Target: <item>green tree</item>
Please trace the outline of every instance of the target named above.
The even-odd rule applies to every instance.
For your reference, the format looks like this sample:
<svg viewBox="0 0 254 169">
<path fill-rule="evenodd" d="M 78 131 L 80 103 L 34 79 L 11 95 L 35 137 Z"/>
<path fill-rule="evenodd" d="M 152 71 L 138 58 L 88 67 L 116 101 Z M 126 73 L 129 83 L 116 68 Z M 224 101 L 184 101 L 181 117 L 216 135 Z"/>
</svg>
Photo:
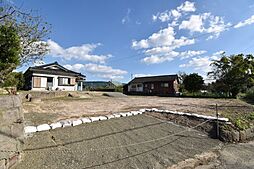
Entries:
<svg viewBox="0 0 254 169">
<path fill-rule="evenodd" d="M 196 73 L 191 73 L 193 74 L 186 75 L 183 81 L 184 88 L 188 91 L 191 92 L 196 92 L 202 89 L 203 85 L 204 85 L 204 81 L 202 76 L 201 76 Z"/>
<path fill-rule="evenodd" d="M 246 92 L 246 90 L 254 85 L 254 57 L 251 55 L 247 55 L 245 56 L 242 54 L 227 56 L 223 54 L 221 58 L 218 60 L 213 61 L 212 65 L 213 67 L 213 71 L 209 72 L 208 75 L 212 77 L 216 80 L 215 85 L 220 87 L 221 88 L 217 88 L 218 92 L 222 91 L 226 92 L 230 95 L 235 96 L 240 92 Z"/>
<path fill-rule="evenodd" d="M 184 72 L 179 71 L 178 73 L 179 85 L 179 90 L 180 92 L 184 92 L 184 88 L 185 90 L 183 82 L 185 78 L 185 77 L 188 75 Z"/>
<path fill-rule="evenodd" d="M 7 76 L 19 65 L 20 65 L 20 54 L 21 48 L 20 43 L 20 39 L 15 28 L 11 26 L 1 25 L 0 26 L 0 83 L 3 83 Z"/>
<path fill-rule="evenodd" d="M 26 12 L 19 9 L 14 6 L 4 2 L 0 0 L 0 46 L 0 81 L 3 84 L 9 73 L 10 73 L 18 67 L 28 63 L 32 61 L 41 60 L 43 57 L 49 50 L 47 43 L 44 41 L 50 31 L 50 25 L 42 20 L 41 16 L 34 15 L 33 11 Z"/>
</svg>

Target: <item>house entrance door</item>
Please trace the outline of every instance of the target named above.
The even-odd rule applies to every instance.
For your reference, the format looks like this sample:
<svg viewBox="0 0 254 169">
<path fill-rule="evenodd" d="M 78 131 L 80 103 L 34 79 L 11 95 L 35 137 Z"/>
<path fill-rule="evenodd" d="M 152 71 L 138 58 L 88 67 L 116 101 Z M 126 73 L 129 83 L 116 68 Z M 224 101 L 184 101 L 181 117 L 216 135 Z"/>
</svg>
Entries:
<svg viewBox="0 0 254 169">
<path fill-rule="evenodd" d="M 52 90 L 53 84 L 53 77 L 47 77 L 47 88 L 48 90 Z"/>
</svg>

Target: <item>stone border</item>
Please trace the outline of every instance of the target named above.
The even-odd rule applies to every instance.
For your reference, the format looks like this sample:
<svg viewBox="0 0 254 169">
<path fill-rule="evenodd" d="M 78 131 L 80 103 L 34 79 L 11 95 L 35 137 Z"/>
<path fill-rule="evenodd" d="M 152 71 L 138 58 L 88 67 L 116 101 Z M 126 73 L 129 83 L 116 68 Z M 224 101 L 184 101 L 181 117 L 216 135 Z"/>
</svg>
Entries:
<svg viewBox="0 0 254 169">
<path fill-rule="evenodd" d="M 50 124 L 43 124 L 36 126 L 26 126 L 24 129 L 25 134 L 29 134 L 42 131 L 47 131 L 58 128 L 62 128 L 66 127 L 75 126 L 87 123 L 91 123 L 93 122 L 107 120 L 115 118 L 125 117 L 142 114 L 146 112 L 150 112 L 167 113 L 171 114 L 176 115 L 186 116 L 199 118 L 209 120 L 216 120 L 218 119 L 215 117 L 211 116 L 201 115 L 193 113 L 189 113 L 179 112 L 167 110 L 161 110 L 154 108 L 150 109 L 141 109 L 137 111 L 123 112 L 116 113 L 108 115 L 102 116 L 88 117 L 76 119 L 69 119 L 63 120 Z M 229 119 L 227 118 L 218 118 L 219 121 L 222 122 L 229 122 Z"/>
<path fill-rule="evenodd" d="M 233 142 L 231 143 L 238 142 L 244 142 L 249 140 L 253 140 L 254 138 L 254 127 L 251 128 L 250 128 L 243 130 L 238 130 L 240 131 L 232 129 L 231 131 L 221 128 L 220 129 L 220 140 L 224 141 L 225 142 Z"/>
<path fill-rule="evenodd" d="M 36 126 L 28 126 L 24 127 L 24 133 L 27 134 L 31 134 L 36 132 L 47 131 L 52 130 L 58 128 L 62 128 L 66 127 L 75 126 L 87 123 L 91 123 L 93 122 L 107 120 L 115 118 L 125 117 L 142 114 L 146 112 L 148 110 L 146 109 L 141 109 L 138 111 L 134 111 L 117 113 L 103 116 L 84 117 L 83 118 L 75 119 L 69 119 L 63 120 L 50 124 L 43 124 Z"/>
<path fill-rule="evenodd" d="M 175 115 L 179 115 L 191 117 L 199 118 L 207 120 L 217 120 L 217 117 L 212 116 L 202 115 L 194 113 L 187 113 L 174 111 L 166 110 L 160 110 L 156 108 L 151 108 L 153 109 L 144 109 L 148 112 L 151 112 L 166 113 Z M 219 116 L 218 121 L 223 122 L 225 122 L 229 123 L 229 119 L 228 118 L 224 118 L 220 117 Z"/>
</svg>

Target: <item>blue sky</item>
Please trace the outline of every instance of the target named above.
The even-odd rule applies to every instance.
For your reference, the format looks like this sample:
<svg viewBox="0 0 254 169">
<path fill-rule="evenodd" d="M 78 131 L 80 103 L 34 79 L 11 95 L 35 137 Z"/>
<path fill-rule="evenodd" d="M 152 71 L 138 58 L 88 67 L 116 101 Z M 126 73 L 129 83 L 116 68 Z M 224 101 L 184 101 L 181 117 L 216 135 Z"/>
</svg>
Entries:
<svg viewBox="0 0 254 169">
<path fill-rule="evenodd" d="M 209 0 L 197 1 L 163 0 L 109 0 L 105 1 L 99 0 L 77 0 L 73 1 L 61 0 L 15 0 L 9 1 L 26 10 L 31 9 L 35 10 L 48 22 L 52 25 L 52 32 L 49 39 L 45 39 L 49 45 L 51 52 L 42 60 L 46 63 L 57 61 L 61 64 L 68 68 L 82 73 L 86 75 L 88 80 L 109 80 L 111 79 L 123 82 L 129 82 L 132 73 L 134 76 L 168 74 L 176 73 L 179 71 L 184 71 L 188 73 L 197 72 L 206 78 L 206 73 L 211 69 L 209 65 L 213 59 L 218 59 L 220 52 L 224 51 L 228 54 L 249 53 L 253 53 L 254 43 L 254 0 Z M 27 67 L 23 67 L 18 70 L 26 70 Z"/>
</svg>

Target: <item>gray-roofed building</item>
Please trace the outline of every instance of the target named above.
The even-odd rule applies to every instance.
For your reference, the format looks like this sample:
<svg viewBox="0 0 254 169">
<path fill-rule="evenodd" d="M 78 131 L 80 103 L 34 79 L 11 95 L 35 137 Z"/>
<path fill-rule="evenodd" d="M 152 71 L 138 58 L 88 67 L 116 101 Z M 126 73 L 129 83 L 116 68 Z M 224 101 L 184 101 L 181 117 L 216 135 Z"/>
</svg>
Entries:
<svg viewBox="0 0 254 169">
<path fill-rule="evenodd" d="M 87 81 L 83 83 L 83 86 L 84 90 L 95 91 L 115 91 L 116 87 L 116 85 L 110 81 Z"/>
<path fill-rule="evenodd" d="M 162 75 L 160 76 L 155 76 L 141 77 L 137 77 L 132 80 L 127 84 L 124 87 L 124 94 L 130 94 L 147 95 L 151 95 L 170 96 L 174 96 L 179 95 L 179 83 L 178 76 L 176 75 Z"/>
<path fill-rule="evenodd" d="M 83 90 L 83 81 L 85 81 L 86 77 L 86 76 L 76 72 L 69 70 L 55 62 L 54 63 L 46 64 L 38 66 L 30 67 L 28 68 L 24 74 L 25 82 L 25 89 L 30 90 L 35 90 L 39 91 L 48 90 L 61 90 L 70 91 Z"/>
</svg>

